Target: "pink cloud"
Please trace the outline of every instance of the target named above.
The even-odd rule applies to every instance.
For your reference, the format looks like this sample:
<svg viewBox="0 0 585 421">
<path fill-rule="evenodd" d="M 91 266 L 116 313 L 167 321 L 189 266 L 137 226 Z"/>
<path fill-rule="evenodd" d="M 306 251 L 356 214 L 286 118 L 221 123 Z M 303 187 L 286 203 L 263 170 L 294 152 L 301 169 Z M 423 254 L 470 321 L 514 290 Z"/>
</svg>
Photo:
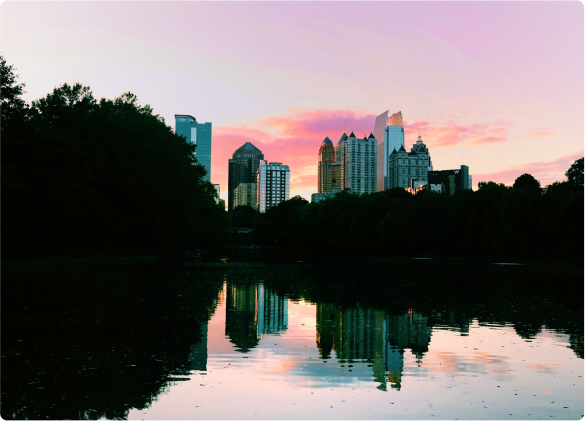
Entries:
<svg viewBox="0 0 585 421">
<path fill-rule="evenodd" d="M 466 143 L 470 145 L 477 145 L 499 143 L 507 141 L 507 123 L 502 121 L 496 121 L 489 124 L 477 124 L 463 125 L 452 122 L 444 124 L 439 124 L 433 121 L 416 121 L 413 123 L 405 123 L 405 132 L 412 133 L 415 137 L 420 133 L 423 140 L 431 149 L 433 148 L 454 146 L 462 143 Z"/>
<path fill-rule="evenodd" d="M 561 181 L 566 180 L 565 173 L 575 160 L 583 157 L 584 152 L 582 150 L 568 155 L 562 156 L 554 160 L 545 162 L 534 162 L 522 164 L 505 168 L 499 171 L 489 173 L 477 174 L 473 174 L 473 180 L 475 185 L 481 181 L 492 181 L 509 185 L 513 184 L 516 178 L 525 173 L 531 174 L 544 186 L 551 184 L 556 181 Z"/>
<path fill-rule="evenodd" d="M 548 138 L 556 136 L 550 129 L 545 127 L 546 128 L 536 128 L 534 129 L 529 133 L 519 137 L 522 139 L 533 138 Z"/>
<path fill-rule="evenodd" d="M 260 149 L 268 162 L 282 162 L 291 168 L 291 189 L 317 188 L 317 167 L 319 147 L 324 138 L 329 137 L 335 145 L 345 129 L 349 132 L 353 131 L 359 137 L 370 134 L 374 125 L 375 115 L 345 110 L 321 110 L 298 108 L 290 111 L 289 115 L 276 117 L 267 117 L 256 121 L 255 128 L 243 125 L 214 128 L 213 135 L 212 168 L 212 183 L 220 183 L 222 191 L 226 191 L 228 184 L 228 162 L 235 150 L 246 142 L 250 142 Z"/>
</svg>

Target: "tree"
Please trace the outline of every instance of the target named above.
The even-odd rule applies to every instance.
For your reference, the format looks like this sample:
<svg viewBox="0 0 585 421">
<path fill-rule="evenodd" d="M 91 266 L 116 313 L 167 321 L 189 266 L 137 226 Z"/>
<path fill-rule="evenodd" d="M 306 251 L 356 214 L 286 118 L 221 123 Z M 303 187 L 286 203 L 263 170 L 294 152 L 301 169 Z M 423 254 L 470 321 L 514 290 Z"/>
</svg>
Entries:
<svg viewBox="0 0 585 421">
<path fill-rule="evenodd" d="M 541 187 L 540 182 L 531 175 L 526 173 L 518 177 L 515 181 L 513 185 L 513 189 L 523 189 L 527 190 L 536 191 L 536 190 L 540 191 Z"/>
<path fill-rule="evenodd" d="M 576 187 L 583 188 L 584 186 L 584 158 L 582 157 L 574 162 L 565 174 L 567 177 L 569 182 Z"/>
<path fill-rule="evenodd" d="M 22 98 L 24 91 L 25 83 L 17 83 L 17 79 L 18 75 L 15 74 L 15 70 L 13 66 L 7 64 L 3 56 L 0 56 L 0 91 L 1 99 L 0 103 L 1 121 L 1 133 L 2 141 L 4 142 L 9 131 L 16 122 L 23 119 L 28 106 Z"/>
</svg>

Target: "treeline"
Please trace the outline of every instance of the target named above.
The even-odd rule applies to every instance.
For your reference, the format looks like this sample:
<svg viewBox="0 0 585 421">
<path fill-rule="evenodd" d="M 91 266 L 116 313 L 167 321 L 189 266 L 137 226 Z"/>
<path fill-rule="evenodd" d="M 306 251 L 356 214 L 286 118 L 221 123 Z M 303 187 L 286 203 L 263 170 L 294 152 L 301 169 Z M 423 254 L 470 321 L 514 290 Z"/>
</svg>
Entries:
<svg viewBox="0 0 585 421">
<path fill-rule="evenodd" d="M 343 192 L 330 199 L 316 203 L 310 203 L 298 196 L 284 202 L 261 215 L 249 207 L 236 208 L 230 215 L 232 226 L 246 226 L 255 228 L 249 242 L 297 250 L 310 250 L 316 253 L 345 253 L 421 255 L 463 255 L 499 257 L 503 256 L 533 258 L 583 258 L 584 229 L 583 174 L 583 157 L 575 162 L 567 172 L 567 181 L 554 183 L 544 188 L 529 174 L 520 175 L 512 187 L 492 182 L 480 182 L 478 191 L 462 190 L 452 196 L 426 191 L 411 195 L 403 189 L 393 189 L 373 194 L 360 195 Z"/>
<path fill-rule="evenodd" d="M 1 95 L 2 179 L 2 258 L 48 257 L 58 255 L 163 253 L 220 246 L 223 240 L 226 226 L 225 212 L 216 202 L 217 196 L 213 185 L 202 180 L 206 170 L 194 158 L 195 147 L 176 134 L 148 105 L 141 106 L 133 93 L 125 93 L 114 99 L 95 99 L 89 87 L 78 84 L 63 84 L 44 97 L 29 104 L 22 99 L 24 84 L 18 83 L 13 68 L 0 56 Z"/>
</svg>

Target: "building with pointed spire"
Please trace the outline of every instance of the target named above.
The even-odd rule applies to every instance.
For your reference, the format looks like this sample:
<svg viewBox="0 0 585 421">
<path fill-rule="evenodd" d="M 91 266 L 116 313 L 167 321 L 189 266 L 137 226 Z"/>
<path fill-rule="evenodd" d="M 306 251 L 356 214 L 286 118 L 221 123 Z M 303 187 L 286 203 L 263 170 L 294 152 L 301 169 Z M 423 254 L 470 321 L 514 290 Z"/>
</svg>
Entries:
<svg viewBox="0 0 585 421">
<path fill-rule="evenodd" d="M 428 172 L 432 170 L 432 164 L 429 151 L 419 134 L 417 142 L 412 147 L 411 152 L 407 152 L 403 145 L 398 150 L 393 149 L 388 159 L 388 172 L 389 188 L 408 188 L 415 189 L 420 186 L 428 185 Z"/>
<path fill-rule="evenodd" d="M 235 209 L 235 189 L 242 183 L 257 183 L 257 172 L 260 162 L 264 157 L 263 153 L 250 142 L 247 142 L 236 150 L 229 161 L 228 186 L 228 211 Z"/>
<path fill-rule="evenodd" d="M 348 136 L 345 132 L 341 137 L 338 143 L 336 154 L 337 153 L 341 169 L 341 181 L 340 186 L 341 190 L 347 190 L 358 193 L 372 193 L 376 192 L 377 169 L 377 141 L 375 137 L 372 133 L 362 139 L 358 139 L 353 132 Z"/>
<path fill-rule="evenodd" d="M 334 164 L 336 159 L 335 149 L 331 140 L 327 136 L 321 144 L 319 151 L 318 176 L 318 193 L 332 192 L 333 184 L 339 183 L 332 172 L 332 164 Z"/>
<path fill-rule="evenodd" d="M 404 129 L 401 111 L 388 116 L 389 111 L 386 111 L 376 118 L 374 130 L 374 135 L 377 140 L 377 191 L 383 191 L 389 189 L 388 172 L 388 158 L 394 149 L 399 150 L 401 146 L 404 146 Z"/>
</svg>

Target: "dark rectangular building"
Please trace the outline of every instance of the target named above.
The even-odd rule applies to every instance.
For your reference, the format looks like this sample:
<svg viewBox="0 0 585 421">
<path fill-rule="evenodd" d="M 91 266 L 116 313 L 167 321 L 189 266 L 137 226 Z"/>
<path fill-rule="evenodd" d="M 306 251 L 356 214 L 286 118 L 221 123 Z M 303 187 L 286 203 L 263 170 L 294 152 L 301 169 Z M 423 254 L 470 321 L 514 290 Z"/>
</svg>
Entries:
<svg viewBox="0 0 585 421">
<path fill-rule="evenodd" d="M 460 169 L 433 171 L 428 171 L 428 188 L 432 191 L 453 195 L 457 191 L 465 189 L 472 189 L 472 177 L 469 173 L 469 167 L 462 164 Z"/>
</svg>

